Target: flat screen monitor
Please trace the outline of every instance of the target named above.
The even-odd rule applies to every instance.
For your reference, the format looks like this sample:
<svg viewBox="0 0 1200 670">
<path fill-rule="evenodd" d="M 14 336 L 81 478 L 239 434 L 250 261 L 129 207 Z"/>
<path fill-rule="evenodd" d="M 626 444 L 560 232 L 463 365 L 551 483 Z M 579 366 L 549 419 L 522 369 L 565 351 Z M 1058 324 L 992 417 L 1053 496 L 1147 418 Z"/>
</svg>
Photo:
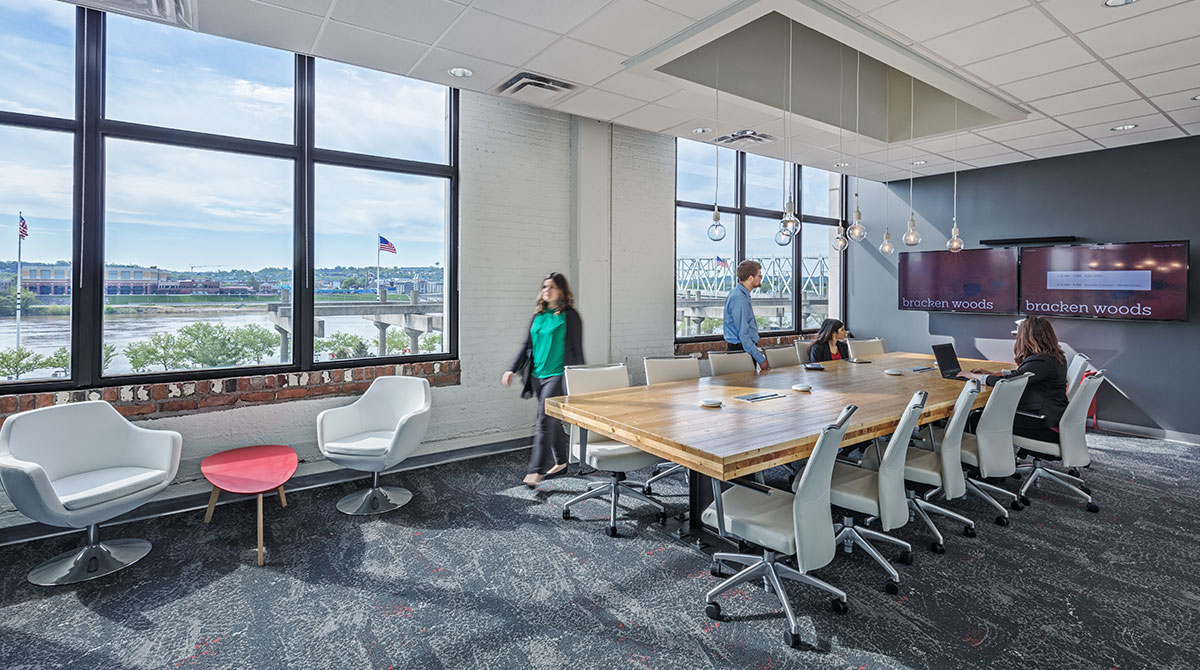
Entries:
<svg viewBox="0 0 1200 670">
<path fill-rule="evenodd" d="M 1057 247 L 1025 247 L 1021 253 L 1021 313 L 1050 316 L 1128 320 L 1187 321 L 1188 315 L 1189 241 L 1184 241 L 1085 245 Z"/>
<path fill-rule="evenodd" d="M 1017 314 L 1017 269 L 1018 257 L 1016 248 L 968 249 L 954 254 L 948 251 L 904 252 L 899 255 L 899 309 L 906 310 L 1004 314 Z"/>
</svg>

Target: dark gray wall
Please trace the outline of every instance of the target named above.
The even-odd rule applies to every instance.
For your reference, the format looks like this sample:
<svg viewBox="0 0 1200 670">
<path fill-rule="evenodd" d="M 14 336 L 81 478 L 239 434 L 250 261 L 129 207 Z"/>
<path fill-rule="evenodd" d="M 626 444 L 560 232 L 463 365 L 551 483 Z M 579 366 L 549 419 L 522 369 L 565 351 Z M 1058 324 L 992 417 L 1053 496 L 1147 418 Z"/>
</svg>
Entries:
<svg viewBox="0 0 1200 670">
<path fill-rule="evenodd" d="M 1113 386 L 1104 386 L 1099 399 L 1100 419 L 1200 435 L 1200 392 L 1192 388 L 1200 376 L 1200 262 L 1200 136 L 961 172 L 958 176 L 958 221 L 968 248 L 978 248 L 980 239 L 1073 234 L 1086 243 L 1190 240 L 1190 321 L 1173 323 L 1102 321 L 1058 318 L 1051 320 L 1061 341 L 1090 356 L 1096 366 L 1108 369 Z M 861 207 L 870 231 L 869 244 L 853 245 L 849 253 L 848 324 L 855 336 L 885 336 L 892 350 L 928 352 L 931 343 L 953 341 L 960 356 L 1012 359 L 1010 334 L 1018 317 L 900 311 L 897 307 L 897 270 L 899 251 L 905 249 L 899 239 L 908 217 L 908 182 L 893 181 L 889 186 L 865 182 L 860 193 Z M 953 181 L 951 174 L 917 179 L 913 186 L 917 224 L 924 241 L 913 250 L 942 250 L 951 228 Z M 876 248 L 882 238 L 886 192 L 890 213 L 887 218 L 898 253 L 885 258 Z"/>
</svg>

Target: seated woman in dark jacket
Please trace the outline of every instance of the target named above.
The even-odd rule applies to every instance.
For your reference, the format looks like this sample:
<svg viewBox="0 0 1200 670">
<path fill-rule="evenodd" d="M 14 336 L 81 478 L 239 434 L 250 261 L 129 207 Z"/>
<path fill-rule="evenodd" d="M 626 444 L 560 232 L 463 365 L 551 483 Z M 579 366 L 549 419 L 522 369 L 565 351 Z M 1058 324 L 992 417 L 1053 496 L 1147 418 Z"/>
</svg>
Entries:
<svg viewBox="0 0 1200 670">
<path fill-rule="evenodd" d="M 809 361 L 814 362 L 821 362 L 833 360 L 844 360 L 850 358 L 848 348 L 846 343 L 847 333 L 843 322 L 836 319 L 827 318 L 822 323 L 815 339 L 809 348 Z"/>
<path fill-rule="evenodd" d="M 1014 419 L 1014 434 L 1049 442 L 1059 442 L 1057 427 L 1067 405 L 1065 356 L 1058 344 L 1058 339 L 1049 321 L 1041 317 L 1032 316 L 1025 319 L 1018 329 L 1014 349 L 1015 362 L 1019 365 L 1016 370 L 990 371 L 976 368 L 964 376 L 981 379 L 991 386 L 1004 377 L 1033 373 L 1025 389 L 1018 407 L 1018 411 L 1044 416 L 1043 420 L 1018 413 Z"/>
</svg>

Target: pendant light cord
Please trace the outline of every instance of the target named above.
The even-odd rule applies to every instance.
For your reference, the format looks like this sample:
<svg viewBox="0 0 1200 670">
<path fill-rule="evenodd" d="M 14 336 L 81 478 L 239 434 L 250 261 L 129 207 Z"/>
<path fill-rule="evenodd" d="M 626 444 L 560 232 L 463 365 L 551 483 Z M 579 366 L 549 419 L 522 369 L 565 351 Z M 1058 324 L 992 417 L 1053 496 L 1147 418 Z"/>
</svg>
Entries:
<svg viewBox="0 0 1200 670">
<path fill-rule="evenodd" d="M 910 126 L 909 149 L 910 167 L 909 165 L 910 181 L 910 219 L 914 217 L 915 213 L 913 206 L 913 149 L 915 122 L 915 79 L 910 75 Z"/>
<path fill-rule="evenodd" d="M 860 84 L 861 62 L 861 52 L 856 52 L 857 56 L 856 65 L 856 157 L 855 166 L 856 170 L 855 183 L 855 207 L 857 212 L 859 208 L 858 205 L 860 182 L 861 144 L 862 138 L 860 130 Z"/>
<path fill-rule="evenodd" d="M 957 235 L 957 180 L 958 158 L 958 99 L 955 97 L 954 108 L 955 140 L 955 148 L 953 192 L 953 224 L 955 231 Z"/>
<path fill-rule="evenodd" d="M 787 92 L 787 116 L 785 120 L 785 148 L 787 155 L 784 162 L 787 173 L 784 178 L 787 189 L 786 201 L 793 201 L 795 187 L 794 178 L 794 167 L 788 171 L 787 166 L 791 164 L 792 158 L 792 136 L 790 131 L 791 123 L 793 74 L 792 70 L 793 60 L 793 22 L 789 19 L 788 65 L 787 72 L 788 79 Z"/>
<path fill-rule="evenodd" d="M 719 140 L 720 136 L 719 115 L 719 43 L 714 43 L 715 63 L 715 76 L 714 87 L 715 93 L 714 97 L 715 107 L 715 131 L 718 137 L 714 139 L 714 145 L 715 159 L 714 163 L 715 173 L 714 196 L 714 212 L 719 212 L 718 206 L 719 202 Z"/>
<path fill-rule="evenodd" d="M 885 194 L 885 234 L 887 234 L 888 228 L 888 218 L 890 194 L 890 188 L 888 185 L 888 179 L 890 172 L 890 74 L 885 66 L 885 172 L 884 176 Z"/>
</svg>

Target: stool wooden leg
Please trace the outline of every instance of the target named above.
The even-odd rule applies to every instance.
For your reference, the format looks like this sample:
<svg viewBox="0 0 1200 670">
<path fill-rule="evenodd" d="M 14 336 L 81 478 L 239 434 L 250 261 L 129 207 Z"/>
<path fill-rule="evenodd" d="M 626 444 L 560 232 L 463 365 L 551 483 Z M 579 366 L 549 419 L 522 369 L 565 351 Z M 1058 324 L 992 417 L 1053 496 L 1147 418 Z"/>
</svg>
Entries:
<svg viewBox="0 0 1200 670">
<path fill-rule="evenodd" d="M 283 486 L 282 485 L 277 488 L 280 500 L 282 508 L 287 506 L 287 502 Z"/>
<path fill-rule="evenodd" d="M 210 498 L 204 519 L 204 523 L 209 524 L 212 518 L 219 493 L 219 489 L 214 485 L 211 493 Z"/>
<path fill-rule="evenodd" d="M 262 566 L 264 562 L 263 529 L 263 497 L 260 492 L 257 496 L 257 531 L 258 565 Z"/>
</svg>

